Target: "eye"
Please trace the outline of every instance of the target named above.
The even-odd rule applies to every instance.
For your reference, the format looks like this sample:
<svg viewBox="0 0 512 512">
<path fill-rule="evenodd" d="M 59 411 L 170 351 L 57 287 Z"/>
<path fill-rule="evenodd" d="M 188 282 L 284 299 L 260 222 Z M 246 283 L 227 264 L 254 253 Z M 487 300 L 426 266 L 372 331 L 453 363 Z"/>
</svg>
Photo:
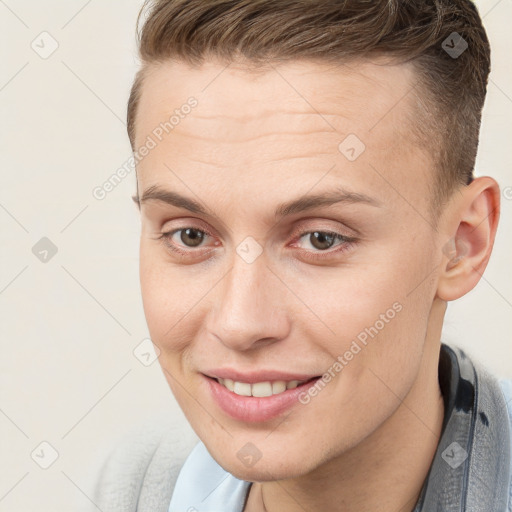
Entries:
<svg viewBox="0 0 512 512">
<path fill-rule="evenodd" d="M 295 242 L 291 245 L 294 247 L 298 245 L 298 241 L 305 239 L 306 243 L 310 244 L 310 247 L 300 248 L 305 257 L 312 260 L 324 258 L 349 250 L 356 241 L 355 238 L 346 236 L 336 232 L 326 230 L 322 231 L 321 230 L 302 232 L 295 238 Z M 206 230 L 192 227 L 186 227 L 163 233 L 157 238 L 169 249 L 182 256 L 192 256 L 194 253 L 201 254 L 194 250 L 200 248 L 205 245 L 203 242 L 213 235 Z M 212 245 L 217 246 L 221 243 L 217 241 Z M 334 247 L 334 250 L 328 250 Z"/>
<path fill-rule="evenodd" d="M 306 248 L 301 251 L 307 258 L 314 259 L 318 259 L 330 257 L 330 256 L 347 251 L 355 244 L 356 240 L 354 237 L 349 237 L 336 232 L 328 231 L 306 231 L 308 232 L 303 232 L 295 239 L 299 241 L 303 239 L 313 248 L 313 250 Z M 338 248 L 329 251 L 333 246 Z M 336 241 L 340 242 L 335 245 Z M 296 243 L 293 244 L 295 247 Z"/>
<path fill-rule="evenodd" d="M 345 238 L 335 233 L 319 231 L 314 231 L 312 232 L 308 232 L 303 234 L 300 238 L 307 237 L 306 241 L 310 242 L 313 247 L 322 251 L 331 248 L 334 243 L 336 239 Z"/>
<path fill-rule="evenodd" d="M 199 247 L 206 238 L 212 235 L 205 230 L 192 227 L 182 228 L 163 233 L 161 235 L 158 239 L 162 241 L 167 248 L 182 255 L 189 255 L 194 251 L 187 250 Z M 182 247 L 186 248 L 185 251 Z"/>
<path fill-rule="evenodd" d="M 173 232 L 173 234 L 180 233 L 182 234 L 179 237 L 180 241 L 184 243 L 188 247 L 195 247 L 199 246 L 204 239 L 207 233 L 198 229 L 192 228 L 187 228 L 185 229 L 181 229 Z"/>
</svg>

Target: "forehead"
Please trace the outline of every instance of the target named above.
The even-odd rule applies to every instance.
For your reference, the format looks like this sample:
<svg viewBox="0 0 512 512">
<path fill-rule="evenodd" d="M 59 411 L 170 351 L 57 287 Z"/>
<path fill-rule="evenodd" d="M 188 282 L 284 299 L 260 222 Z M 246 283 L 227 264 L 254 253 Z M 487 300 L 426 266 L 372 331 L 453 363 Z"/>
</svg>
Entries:
<svg viewBox="0 0 512 512">
<path fill-rule="evenodd" d="M 268 66 L 263 70 L 248 69 L 233 63 L 228 65 L 210 60 L 197 68 L 181 62 L 167 62 L 149 66 L 143 83 L 136 123 L 136 148 L 145 144 L 150 136 L 157 144 L 138 166 L 140 181 L 147 186 L 163 181 L 172 182 L 168 171 L 169 167 L 185 172 L 193 181 L 213 185 L 234 178 L 228 171 L 237 172 L 237 182 L 243 182 L 243 175 L 253 182 L 255 178 L 275 182 L 280 176 L 284 183 L 296 179 L 298 166 L 307 180 L 307 169 L 312 169 L 311 176 L 335 167 L 332 177 L 345 178 L 349 184 L 383 189 L 382 173 L 397 184 L 406 181 L 418 188 L 428 177 L 428 157 L 417 145 L 411 131 L 415 100 L 415 77 L 412 67 L 406 64 L 394 65 L 378 62 L 354 61 L 335 66 L 316 62 L 295 62 Z M 352 149 L 357 153 L 363 149 L 362 157 L 352 162 L 349 157 Z M 414 177 L 408 164 L 412 158 L 415 162 Z M 196 102 L 193 108 L 185 107 L 191 98 Z M 394 193 L 391 187 L 386 193 L 391 197 Z M 418 199 L 426 197 L 423 189 Z"/>
<path fill-rule="evenodd" d="M 378 61 L 352 61 L 336 65 L 309 61 L 295 61 L 281 65 L 269 64 L 261 69 L 235 63 L 225 64 L 215 61 L 207 61 L 196 68 L 179 61 L 169 61 L 148 66 L 139 103 L 139 128 L 144 132 L 154 123 L 162 122 L 162 116 L 172 112 L 192 95 L 201 100 L 201 113 L 205 116 L 221 113 L 224 120 L 250 121 L 289 111 L 315 115 L 322 119 L 322 115 L 335 115 L 346 118 L 348 124 L 354 128 L 359 127 L 361 132 L 371 130 L 385 118 L 388 123 L 398 117 L 402 122 L 411 111 L 415 76 L 411 65 L 405 64 L 393 65 L 382 60 Z"/>
</svg>

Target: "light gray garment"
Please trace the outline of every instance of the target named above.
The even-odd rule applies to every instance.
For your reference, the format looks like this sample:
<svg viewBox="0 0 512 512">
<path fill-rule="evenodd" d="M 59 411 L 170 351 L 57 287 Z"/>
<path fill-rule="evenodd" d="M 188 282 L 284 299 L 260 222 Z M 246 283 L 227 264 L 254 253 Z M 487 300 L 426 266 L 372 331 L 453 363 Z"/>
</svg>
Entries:
<svg viewBox="0 0 512 512">
<path fill-rule="evenodd" d="M 167 512 L 176 480 L 185 460 L 197 442 L 198 437 L 162 418 L 133 430 L 119 442 L 108 455 L 102 467 L 92 499 L 101 512 Z"/>
<path fill-rule="evenodd" d="M 442 344 L 439 367 L 440 383 L 445 403 L 445 415 L 442 435 L 432 464 L 414 512 L 505 512 L 510 509 L 511 477 L 511 410 L 510 381 L 500 384 L 484 367 L 471 361 L 461 349 L 449 347 Z"/>
<path fill-rule="evenodd" d="M 445 376 L 444 382 L 445 410 L 449 412 L 445 418 L 441 440 L 415 512 L 512 512 L 511 452 L 512 434 L 512 381 L 499 382 L 480 366 L 472 363 L 462 350 L 443 346 L 441 362 Z M 190 454 L 185 465 L 184 437 L 181 433 L 166 427 L 149 429 L 129 442 L 118 446 L 108 459 L 101 475 L 94 500 L 102 512 L 186 512 L 193 510 L 201 512 L 240 512 L 250 483 L 238 480 L 221 468 L 207 451 L 202 443 L 187 446 Z M 456 442 L 468 455 L 460 465 L 455 457 L 465 457 L 458 447 L 449 447 Z M 181 468 L 180 480 L 173 497 L 173 491 Z M 228 494 L 231 504 L 224 502 Z M 176 507 L 170 508 L 171 498 Z"/>
</svg>

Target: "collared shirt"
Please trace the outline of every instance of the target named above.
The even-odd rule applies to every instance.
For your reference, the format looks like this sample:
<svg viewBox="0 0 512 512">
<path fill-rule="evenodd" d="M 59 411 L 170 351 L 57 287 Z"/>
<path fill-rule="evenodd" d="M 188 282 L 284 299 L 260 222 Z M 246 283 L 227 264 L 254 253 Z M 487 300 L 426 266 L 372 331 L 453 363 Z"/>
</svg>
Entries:
<svg viewBox="0 0 512 512">
<path fill-rule="evenodd" d="M 440 440 L 432 463 L 413 512 L 512 512 L 511 452 L 512 438 L 512 381 L 498 381 L 479 365 L 473 363 L 462 350 L 442 344 L 439 363 L 439 382 L 444 402 L 445 412 Z M 251 482 L 239 480 L 221 467 L 211 456 L 203 443 L 199 442 L 188 456 L 179 474 L 169 507 L 168 512 L 243 512 L 250 488 Z"/>
</svg>

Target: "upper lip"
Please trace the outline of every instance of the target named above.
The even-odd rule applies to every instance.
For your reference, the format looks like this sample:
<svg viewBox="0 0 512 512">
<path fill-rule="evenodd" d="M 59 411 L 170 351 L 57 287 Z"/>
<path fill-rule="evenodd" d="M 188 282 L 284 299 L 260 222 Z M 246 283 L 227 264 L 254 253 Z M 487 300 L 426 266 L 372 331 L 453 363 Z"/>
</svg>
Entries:
<svg viewBox="0 0 512 512">
<path fill-rule="evenodd" d="M 202 372 L 207 376 L 214 378 L 229 379 L 239 382 L 252 383 L 271 381 L 291 381 L 295 380 L 300 381 L 306 381 L 319 376 L 314 374 L 296 373 L 291 373 L 275 370 L 242 371 L 229 368 L 217 368 Z"/>
</svg>

